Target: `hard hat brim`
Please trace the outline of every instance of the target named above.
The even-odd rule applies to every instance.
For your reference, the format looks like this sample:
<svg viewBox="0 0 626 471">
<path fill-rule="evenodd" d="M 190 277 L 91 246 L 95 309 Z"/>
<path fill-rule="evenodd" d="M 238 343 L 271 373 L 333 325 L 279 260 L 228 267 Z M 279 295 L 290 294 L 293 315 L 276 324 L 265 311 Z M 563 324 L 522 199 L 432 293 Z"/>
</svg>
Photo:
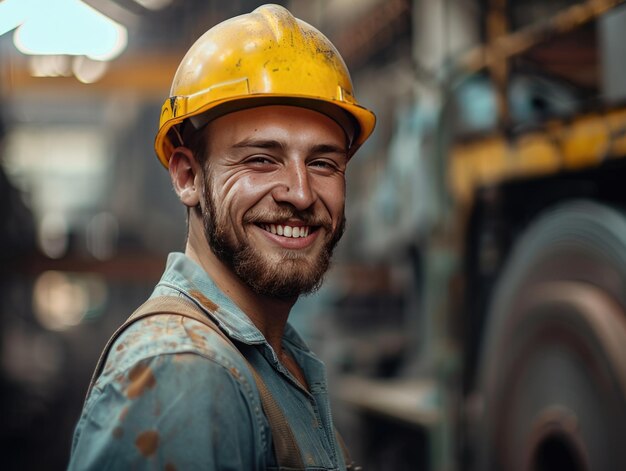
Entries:
<svg viewBox="0 0 626 471">
<path fill-rule="evenodd" d="M 219 117 L 233 112 L 261 106 L 278 105 L 296 106 L 313 110 L 321 113 L 336 121 L 345 130 L 349 144 L 349 156 L 351 157 L 356 151 L 368 138 L 375 128 L 376 120 L 374 113 L 362 106 L 345 101 L 329 100 L 322 98 L 311 98 L 310 96 L 262 94 L 263 95 L 246 95 L 239 97 L 233 97 L 209 103 L 205 106 L 190 113 L 182 114 L 167 120 L 161 125 L 155 139 L 155 151 L 161 163 L 168 169 L 171 154 L 177 146 L 172 142 L 170 130 L 188 118 L 197 130 L 209 122 Z M 163 109 L 172 106 L 173 100 L 169 99 L 163 104 Z"/>
</svg>

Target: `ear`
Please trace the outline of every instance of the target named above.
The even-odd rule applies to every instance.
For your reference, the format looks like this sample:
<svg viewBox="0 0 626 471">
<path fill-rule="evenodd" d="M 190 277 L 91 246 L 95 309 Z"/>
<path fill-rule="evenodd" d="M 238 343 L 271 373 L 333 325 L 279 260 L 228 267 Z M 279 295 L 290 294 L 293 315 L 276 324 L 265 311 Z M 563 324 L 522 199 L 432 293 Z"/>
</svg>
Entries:
<svg viewBox="0 0 626 471">
<path fill-rule="evenodd" d="M 185 147 L 178 147 L 172 153 L 169 164 L 169 171 L 174 189 L 182 203 L 189 207 L 194 207 L 198 205 L 201 199 L 201 195 L 200 178 L 202 178 L 202 174 L 200 166 L 196 160 L 191 150 Z"/>
</svg>

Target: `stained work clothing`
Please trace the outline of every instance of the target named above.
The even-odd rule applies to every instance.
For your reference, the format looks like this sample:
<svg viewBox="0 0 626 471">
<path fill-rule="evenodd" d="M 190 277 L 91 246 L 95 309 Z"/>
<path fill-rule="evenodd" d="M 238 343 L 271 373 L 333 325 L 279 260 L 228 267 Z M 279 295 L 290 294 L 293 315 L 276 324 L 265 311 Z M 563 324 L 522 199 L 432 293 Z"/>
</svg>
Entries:
<svg viewBox="0 0 626 471">
<path fill-rule="evenodd" d="M 277 469 L 270 430 L 253 377 L 241 356 L 230 348 L 215 332 L 193 320 L 174 315 L 161 315 L 140 320 L 130 326 L 114 343 L 102 373 L 87 400 L 75 432 L 69 469 L 159 469 L 254 470 Z M 259 374 L 282 409 L 293 431 L 308 470 L 345 470 L 344 459 L 334 434 L 324 367 L 288 323 L 285 330 L 283 346 L 300 365 L 310 390 L 303 389 L 288 370 L 279 363 L 276 354 L 261 333 L 241 310 L 215 286 L 203 270 L 183 254 L 176 253 L 169 256 L 166 269 L 152 296 L 182 296 L 217 305 L 215 320 Z"/>
</svg>

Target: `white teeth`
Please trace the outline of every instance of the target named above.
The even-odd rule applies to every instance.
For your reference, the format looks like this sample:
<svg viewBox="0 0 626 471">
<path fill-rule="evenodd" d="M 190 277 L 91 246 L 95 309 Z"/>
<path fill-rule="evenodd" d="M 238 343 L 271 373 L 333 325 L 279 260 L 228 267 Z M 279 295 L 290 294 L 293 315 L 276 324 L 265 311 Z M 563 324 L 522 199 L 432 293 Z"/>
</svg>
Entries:
<svg viewBox="0 0 626 471">
<path fill-rule="evenodd" d="M 263 229 L 271 233 L 286 237 L 293 238 L 303 238 L 309 236 L 309 226 L 298 226 L 294 227 L 285 225 L 286 226 L 271 224 L 262 224 Z"/>
</svg>

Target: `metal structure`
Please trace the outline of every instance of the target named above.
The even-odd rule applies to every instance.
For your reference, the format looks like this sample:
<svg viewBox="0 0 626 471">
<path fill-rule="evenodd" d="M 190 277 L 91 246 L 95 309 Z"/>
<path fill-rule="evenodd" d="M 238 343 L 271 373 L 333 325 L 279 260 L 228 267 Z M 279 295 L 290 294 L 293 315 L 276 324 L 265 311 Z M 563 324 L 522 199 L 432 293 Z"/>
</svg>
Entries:
<svg viewBox="0 0 626 471">
<path fill-rule="evenodd" d="M 625 60 L 618 46 L 626 41 L 626 7 L 619 1 L 600 0 L 549 2 L 492 0 L 475 4 L 479 42 L 454 50 L 452 44 L 445 45 L 441 60 L 425 67 L 424 43 L 437 44 L 415 30 L 417 103 L 404 120 L 418 117 L 416 126 L 398 126 L 382 176 L 369 208 L 370 228 L 388 227 L 372 236 L 368 248 L 394 247 L 395 255 L 380 255 L 390 261 L 402 259 L 412 250 L 420 254 L 412 264 L 417 302 L 406 308 L 405 316 L 421 319 L 405 323 L 409 345 L 391 379 L 352 377 L 345 380 L 340 396 L 357 409 L 364 424 L 424 431 L 429 458 L 407 462 L 409 447 L 420 447 L 415 441 L 385 442 L 386 450 L 367 449 L 363 454 L 380 469 L 415 469 L 419 464 L 433 470 L 626 470 L 626 452 L 621 443 L 626 430 L 626 196 L 623 183 L 626 177 L 626 88 L 622 85 Z M 425 25 L 438 4 L 440 17 L 461 17 L 462 1 L 428 2 L 413 4 L 414 24 Z M 409 205 L 402 178 L 413 167 L 418 169 L 411 184 L 431 187 L 414 193 Z M 412 229 L 400 237 L 398 227 L 412 217 Z M 421 213 L 413 209 L 425 200 L 430 202 Z"/>
</svg>

